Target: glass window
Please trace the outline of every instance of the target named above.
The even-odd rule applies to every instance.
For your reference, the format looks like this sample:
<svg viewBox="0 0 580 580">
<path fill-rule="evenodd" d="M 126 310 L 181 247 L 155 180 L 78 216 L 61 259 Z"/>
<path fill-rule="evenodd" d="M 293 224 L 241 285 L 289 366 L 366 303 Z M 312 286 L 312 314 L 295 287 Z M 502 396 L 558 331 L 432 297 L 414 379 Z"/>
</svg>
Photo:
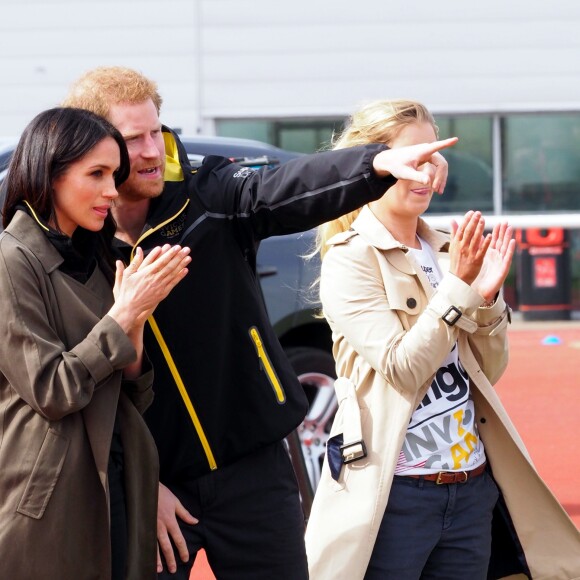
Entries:
<svg viewBox="0 0 580 580">
<path fill-rule="evenodd" d="M 507 212 L 552 211 L 580 210 L 580 113 L 535 113 L 533 114 L 517 114 L 506 116 L 502 119 L 503 174 L 503 210 Z"/>
<path fill-rule="evenodd" d="M 221 120 L 216 120 L 216 135 L 222 136 L 251 139 L 257 140 L 273 144 L 273 133 L 270 121 L 264 120 L 240 119 L 223 119 Z"/>
<path fill-rule="evenodd" d="M 305 153 L 311 153 L 328 148 L 334 131 L 341 131 L 343 120 L 317 120 L 305 121 L 234 119 L 230 120 L 216 120 L 216 133 L 221 136 L 240 137 L 260 140 L 290 151 L 295 151 Z"/>
<path fill-rule="evenodd" d="M 341 131 L 343 122 L 341 119 L 336 121 L 289 122 L 285 121 L 275 123 L 275 127 L 276 145 L 284 149 L 306 153 L 312 153 L 324 149 L 329 149 L 333 133 Z"/>
<path fill-rule="evenodd" d="M 449 174 L 445 191 L 442 196 L 434 195 L 427 213 L 434 214 L 456 213 L 462 214 L 471 209 L 489 213 L 493 212 L 492 120 L 492 116 L 450 116 L 438 115 L 435 120 L 439 128 L 439 139 L 455 136 L 459 137 L 459 142 L 453 147 L 442 152 L 449 164 Z"/>
</svg>

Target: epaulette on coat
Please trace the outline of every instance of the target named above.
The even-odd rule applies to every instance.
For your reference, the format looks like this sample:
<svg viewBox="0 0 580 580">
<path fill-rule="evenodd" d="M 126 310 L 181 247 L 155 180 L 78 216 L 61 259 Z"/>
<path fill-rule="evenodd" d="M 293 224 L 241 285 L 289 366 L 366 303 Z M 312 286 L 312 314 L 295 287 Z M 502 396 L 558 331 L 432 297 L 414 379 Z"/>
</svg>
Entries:
<svg viewBox="0 0 580 580">
<path fill-rule="evenodd" d="M 333 236 L 327 243 L 327 245 L 331 246 L 344 244 L 348 242 L 348 241 L 359 233 L 353 229 L 349 229 L 349 230 L 339 233 Z"/>
</svg>

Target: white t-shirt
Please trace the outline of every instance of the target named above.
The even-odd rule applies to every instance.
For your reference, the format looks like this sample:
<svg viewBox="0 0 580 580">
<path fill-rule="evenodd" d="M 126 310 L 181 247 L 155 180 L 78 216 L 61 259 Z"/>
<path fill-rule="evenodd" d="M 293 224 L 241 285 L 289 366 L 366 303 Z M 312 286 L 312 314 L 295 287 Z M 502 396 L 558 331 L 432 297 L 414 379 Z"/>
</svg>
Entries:
<svg viewBox="0 0 580 580">
<path fill-rule="evenodd" d="M 479 436 L 475 419 L 474 406 L 470 392 L 469 377 L 459 362 L 457 342 L 440 366 L 422 402 L 412 415 L 395 471 L 396 475 L 427 474 L 442 471 L 459 471 L 472 470 L 485 462 L 484 448 Z M 412 255 L 421 267 L 435 290 L 442 276 L 432 249 L 424 240 L 420 239 L 422 250 L 411 249 Z"/>
</svg>

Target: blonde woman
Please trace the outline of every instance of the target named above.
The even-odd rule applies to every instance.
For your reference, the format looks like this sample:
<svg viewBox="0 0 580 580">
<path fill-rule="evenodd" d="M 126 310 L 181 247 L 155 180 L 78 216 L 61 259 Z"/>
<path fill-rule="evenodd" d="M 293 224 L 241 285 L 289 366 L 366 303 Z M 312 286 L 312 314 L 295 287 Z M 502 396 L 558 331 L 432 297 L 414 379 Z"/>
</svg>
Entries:
<svg viewBox="0 0 580 580">
<path fill-rule="evenodd" d="M 511 313 L 500 292 L 514 253 L 511 226 L 498 224 L 491 234 L 484 235 L 485 221 L 478 211 L 469 211 L 460 225 L 452 222 L 451 235 L 432 230 L 420 217 L 429 205 L 434 190 L 420 182 L 400 179 L 379 199 L 350 214 L 320 227 L 319 243 L 323 259 L 319 290 L 325 315 L 332 329 L 338 379 L 336 389 L 340 405 L 330 436 L 322 478 L 315 497 L 306 537 L 311 580 L 502 578 L 516 573 L 529 578 L 571 579 L 580 576 L 580 545 L 578 531 L 542 482 L 492 386 L 505 370 L 509 356 L 506 332 Z M 335 144 L 335 149 L 371 142 L 384 143 L 394 149 L 438 139 L 434 118 L 422 104 L 410 101 L 377 101 L 359 110 Z M 435 170 L 428 162 L 419 168 L 430 177 Z"/>
</svg>

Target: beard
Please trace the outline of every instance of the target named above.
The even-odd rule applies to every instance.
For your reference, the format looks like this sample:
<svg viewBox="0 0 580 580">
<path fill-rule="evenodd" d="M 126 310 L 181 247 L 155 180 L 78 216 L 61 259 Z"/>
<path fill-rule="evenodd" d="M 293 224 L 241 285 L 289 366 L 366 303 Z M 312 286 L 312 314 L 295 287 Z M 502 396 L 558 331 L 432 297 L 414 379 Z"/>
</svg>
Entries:
<svg viewBox="0 0 580 580">
<path fill-rule="evenodd" d="M 125 200 L 138 201 L 146 199 L 152 199 L 158 197 L 162 192 L 164 188 L 164 182 L 163 178 L 155 180 L 144 180 L 137 174 L 131 172 L 130 176 L 122 185 L 117 188 L 119 193 Z"/>
</svg>

